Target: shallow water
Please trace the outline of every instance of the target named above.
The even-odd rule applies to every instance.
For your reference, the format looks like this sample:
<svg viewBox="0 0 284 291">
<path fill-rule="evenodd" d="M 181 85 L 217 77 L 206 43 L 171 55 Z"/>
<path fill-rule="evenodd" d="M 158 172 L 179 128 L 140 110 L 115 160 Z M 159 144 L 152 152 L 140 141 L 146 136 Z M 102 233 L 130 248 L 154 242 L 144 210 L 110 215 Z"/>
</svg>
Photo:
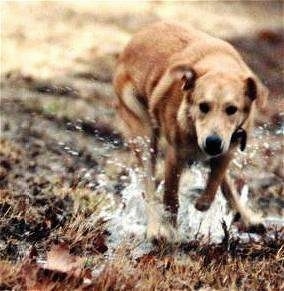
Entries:
<svg viewBox="0 0 284 291">
<path fill-rule="evenodd" d="M 246 234 L 240 234 L 232 224 L 234 213 L 228 209 L 226 201 L 219 189 L 213 202 L 209 210 L 205 212 L 201 212 L 195 209 L 194 204 L 195 200 L 204 188 L 208 173 L 208 169 L 199 164 L 195 164 L 189 169 L 185 171 L 181 179 L 180 185 L 179 198 L 180 205 L 178 219 L 178 231 L 181 241 L 188 241 L 198 238 L 209 241 L 212 243 L 218 243 L 222 241 L 224 235 L 224 231 L 222 227 L 222 220 L 226 223 L 227 227 L 232 235 L 237 236 L 244 240 L 250 237 L 258 238 L 258 235 Z M 121 244 L 131 244 L 135 251 L 133 256 L 139 256 L 150 251 L 152 247 L 146 240 L 146 234 L 147 218 L 145 201 L 143 197 L 143 186 L 138 171 L 130 168 L 117 161 L 113 161 L 119 166 L 124 168 L 129 174 L 127 186 L 121 191 L 121 199 L 115 199 L 112 194 L 107 194 L 111 202 L 101 211 L 100 218 L 107 220 L 107 228 L 110 234 L 108 241 L 109 252 L 110 254 Z M 271 132 L 264 128 L 258 127 L 254 133 L 256 139 L 256 143 L 250 145 L 245 153 L 239 153 L 233 162 L 233 166 L 239 171 L 248 170 L 251 166 L 250 161 L 261 149 L 268 148 L 273 152 L 281 147 L 280 143 L 268 143 Z M 246 182 L 242 187 L 240 191 L 242 203 L 248 203 L 250 188 Z M 269 225 L 284 225 L 284 218 L 275 216 L 265 218 L 265 222 Z M 162 196 L 163 188 L 163 181 L 158 188 L 157 192 Z M 156 210 L 163 209 L 162 204 Z M 266 174 L 264 171 L 258 175 Z"/>
<path fill-rule="evenodd" d="M 205 184 L 206 171 L 203 167 L 193 166 L 191 169 L 186 171 L 181 180 L 180 195 L 180 204 L 178 220 L 178 231 L 182 241 L 188 241 L 195 238 L 210 239 L 210 242 L 221 242 L 224 234 L 221 223 L 223 219 L 229 228 L 232 221 L 233 213 L 227 210 L 226 202 L 219 190 L 216 197 L 209 210 L 204 213 L 196 210 L 193 203 L 198 194 Z M 110 234 L 108 241 L 108 245 L 110 254 L 121 244 L 132 244 L 133 256 L 139 256 L 150 251 L 152 247 L 151 243 L 147 242 L 145 235 L 147 223 L 146 206 L 145 201 L 142 195 L 143 187 L 139 180 L 139 176 L 136 171 L 129 169 L 130 182 L 126 188 L 122 191 L 122 198 L 114 212 L 112 206 L 117 203 L 111 196 L 113 204 L 106 207 L 101 213 L 101 217 L 107 220 L 107 228 Z M 160 184 L 159 193 L 161 193 L 163 188 Z"/>
</svg>

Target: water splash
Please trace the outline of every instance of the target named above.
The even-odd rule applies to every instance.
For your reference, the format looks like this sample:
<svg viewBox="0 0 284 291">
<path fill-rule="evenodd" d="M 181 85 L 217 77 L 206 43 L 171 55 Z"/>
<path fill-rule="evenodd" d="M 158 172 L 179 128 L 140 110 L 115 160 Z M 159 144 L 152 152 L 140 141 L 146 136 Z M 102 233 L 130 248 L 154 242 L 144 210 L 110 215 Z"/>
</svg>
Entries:
<svg viewBox="0 0 284 291">
<path fill-rule="evenodd" d="M 180 206 L 178 220 L 178 231 L 182 241 L 188 241 L 197 237 L 210 237 L 210 242 L 221 242 L 224 233 L 221 224 L 223 218 L 228 226 L 232 223 L 233 214 L 227 211 L 226 202 L 220 192 L 217 193 L 216 197 L 209 210 L 204 213 L 197 211 L 194 206 L 194 202 L 199 193 L 204 187 L 205 181 L 207 174 L 206 170 L 201 167 L 193 166 L 190 170 L 186 171 L 181 180 L 180 195 L 179 194 Z M 109 253 L 111 254 L 121 243 L 130 245 L 134 256 L 139 256 L 150 251 L 152 246 L 146 239 L 146 230 L 147 224 L 146 205 L 142 194 L 143 188 L 139 174 L 135 170 L 129 169 L 130 182 L 126 188 L 122 191 L 122 198 L 118 205 L 115 206 L 115 211 L 110 206 L 100 214 L 103 218 L 108 220 L 107 227 L 110 234 L 108 239 Z M 157 192 L 162 194 L 163 188 L 162 182 Z M 113 199 L 114 204 L 116 203 Z"/>
<path fill-rule="evenodd" d="M 109 252 L 110 256 L 118 246 L 122 244 L 127 244 L 133 251 L 133 256 L 139 256 L 148 252 L 152 248 L 151 244 L 147 242 L 146 237 L 147 218 L 145 201 L 142 194 L 143 190 L 142 179 L 137 170 L 130 168 L 118 160 L 107 161 L 113 163 L 122 168 L 129 173 L 129 181 L 121 193 L 121 199 L 116 199 L 110 191 L 107 195 L 111 202 L 101 213 L 101 217 L 107 220 L 107 228 L 110 234 L 108 240 Z M 187 241 L 197 238 L 210 239 L 210 242 L 219 242 L 223 239 L 224 233 L 222 226 L 223 219 L 229 229 L 233 219 L 233 214 L 227 207 L 227 203 L 219 189 L 214 200 L 209 210 L 205 212 L 201 212 L 195 209 L 195 200 L 204 189 L 208 173 L 207 169 L 198 165 L 194 165 L 184 173 L 180 181 L 179 200 L 180 204 L 178 220 L 178 231 L 182 240 Z M 269 146 L 274 151 L 280 146 L 277 144 L 270 144 L 266 145 L 264 141 L 269 140 L 269 131 L 259 128 L 255 131 L 255 136 L 259 137 L 259 131 L 262 132 L 261 144 L 259 141 L 252 146 L 249 146 L 245 153 L 241 152 L 234 160 L 233 164 L 242 172 L 249 166 L 249 159 L 253 158 L 261 148 Z M 248 203 L 249 188 L 246 183 L 241 190 L 241 199 L 244 204 Z M 231 229 L 233 234 L 245 240 L 250 237 L 258 237 L 253 235 L 241 234 Z M 163 189 L 163 183 L 161 183 L 156 191 L 162 195 Z M 283 219 L 280 219 L 280 224 L 283 224 Z M 277 221 L 273 217 L 271 221 Z"/>
</svg>

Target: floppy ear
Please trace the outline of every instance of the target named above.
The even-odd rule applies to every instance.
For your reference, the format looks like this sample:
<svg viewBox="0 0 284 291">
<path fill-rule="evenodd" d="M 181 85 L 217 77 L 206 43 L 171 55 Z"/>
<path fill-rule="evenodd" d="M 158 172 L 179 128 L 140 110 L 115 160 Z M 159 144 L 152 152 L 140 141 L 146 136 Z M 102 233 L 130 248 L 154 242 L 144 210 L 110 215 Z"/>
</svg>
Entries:
<svg viewBox="0 0 284 291">
<path fill-rule="evenodd" d="M 196 74 L 194 70 L 188 65 L 182 64 L 175 64 L 170 67 L 159 82 L 158 83 L 156 87 L 152 93 L 152 99 L 151 97 L 149 104 L 149 108 L 152 115 L 156 107 L 159 102 L 171 87 L 175 81 L 179 81 L 183 83 L 182 84 L 181 89 L 185 91 L 191 90 L 194 86 L 196 78 Z"/>
<path fill-rule="evenodd" d="M 174 79 L 179 80 L 181 80 L 183 84 L 182 85 L 182 89 L 183 91 L 187 91 L 193 89 L 195 84 L 196 78 L 196 73 L 190 66 L 182 64 L 174 66 L 170 71 L 171 76 L 172 75 Z"/>
<path fill-rule="evenodd" d="M 261 109 L 263 109 L 266 105 L 268 94 L 268 90 L 266 87 L 258 78 L 254 77 L 248 77 L 246 80 L 246 86 L 245 95 L 252 101 L 256 100 L 256 105 Z"/>
<path fill-rule="evenodd" d="M 174 66 L 170 69 L 170 74 L 175 80 L 182 81 L 182 87 L 181 87 L 183 91 L 189 91 L 193 89 L 194 87 L 197 76 L 196 72 L 188 65 L 183 64 L 179 64 Z M 188 111 L 189 101 L 188 96 L 183 96 L 183 98 L 177 113 L 177 120 L 179 125 L 183 130 L 187 131 L 188 129 Z"/>
</svg>

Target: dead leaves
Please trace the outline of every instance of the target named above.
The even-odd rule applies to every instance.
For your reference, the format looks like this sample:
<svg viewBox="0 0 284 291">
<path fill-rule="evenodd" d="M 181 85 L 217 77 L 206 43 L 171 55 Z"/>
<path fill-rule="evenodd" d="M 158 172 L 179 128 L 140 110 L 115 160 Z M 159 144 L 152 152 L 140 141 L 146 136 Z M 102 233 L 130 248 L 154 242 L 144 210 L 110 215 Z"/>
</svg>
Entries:
<svg viewBox="0 0 284 291">
<path fill-rule="evenodd" d="M 44 267 L 49 270 L 67 273 L 70 273 L 77 277 L 80 275 L 80 271 L 83 266 L 84 260 L 84 259 L 77 256 L 74 256 L 69 253 L 69 249 L 67 245 L 63 244 L 64 245 L 59 245 L 53 246 L 53 247 L 47 254 L 47 261 Z"/>
<path fill-rule="evenodd" d="M 70 254 L 70 248 L 65 244 L 61 244 L 57 245 L 53 245 L 50 251 L 48 251 L 46 261 L 42 263 L 39 262 L 37 253 L 32 249 L 28 258 L 23 263 L 21 270 L 22 283 L 28 291 L 37 290 L 39 291 L 44 290 L 83 290 L 88 287 L 90 287 L 92 283 L 91 278 L 91 270 L 85 266 L 85 259 L 81 257 Z"/>
</svg>

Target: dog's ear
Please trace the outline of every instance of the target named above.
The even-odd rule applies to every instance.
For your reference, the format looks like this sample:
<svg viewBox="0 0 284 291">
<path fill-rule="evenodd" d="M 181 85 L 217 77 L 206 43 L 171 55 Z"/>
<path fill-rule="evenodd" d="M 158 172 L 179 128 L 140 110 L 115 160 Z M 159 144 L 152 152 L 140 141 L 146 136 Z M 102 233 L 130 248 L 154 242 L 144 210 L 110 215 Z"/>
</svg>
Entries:
<svg viewBox="0 0 284 291">
<path fill-rule="evenodd" d="M 175 66 L 171 68 L 170 73 L 176 81 L 177 80 L 181 80 L 182 82 L 182 89 L 183 91 L 187 91 L 193 89 L 195 84 L 196 78 L 196 73 L 190 66 L 182 64 L 178 65 L 175 65 Z"/>
<path fill-rule="evenodd" d="M 248 77 L 245 82 L 245 95 L 252 101 L 256 100 L 255 101 L 257 106 L 261 109 L 263 109 L 266 105 L 268 94 L 268 90 L 266 87 L 258 78 L 254 77 Z"/>
</svg>

